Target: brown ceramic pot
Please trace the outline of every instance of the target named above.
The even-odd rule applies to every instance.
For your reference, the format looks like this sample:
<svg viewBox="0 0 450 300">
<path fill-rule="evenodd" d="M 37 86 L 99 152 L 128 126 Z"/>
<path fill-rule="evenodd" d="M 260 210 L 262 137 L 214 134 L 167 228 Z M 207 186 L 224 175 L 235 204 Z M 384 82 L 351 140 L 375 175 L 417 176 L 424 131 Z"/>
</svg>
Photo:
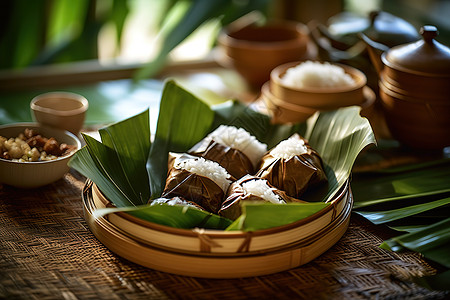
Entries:
<svg viewBox="0 0 450 300">
<path fill-rule="evenodd" d="M 392 136 L 403 144 L 413 148 L 428 149 L 440 149 L 450 145 L 450 103 L 431 103 L 417 100 L 416 98 L 410 98 L 396 93 L 388 89 L 380 82 L 380 96 L 386 121 Z"/>
<path fill-rule="evenodd" d="M 269 80 L 271 70 L 277 66 L 287 62 L 309 58 L 311 54 L 308 49 L 309 39 L 309 32 L 307 26 L 301 23 L 286 21 L 275 21 L 262 26 L 258 26 L 254 24 L 241 28 L 237 28 L 230 26 L 224 29 L 220 34 L 218 40 L 218 52 L 217 59 L 219 63 L 226 67 L 234 69 L 249 83 L 251 87 L 259 89 L 265 82 Z"/>
</svg>

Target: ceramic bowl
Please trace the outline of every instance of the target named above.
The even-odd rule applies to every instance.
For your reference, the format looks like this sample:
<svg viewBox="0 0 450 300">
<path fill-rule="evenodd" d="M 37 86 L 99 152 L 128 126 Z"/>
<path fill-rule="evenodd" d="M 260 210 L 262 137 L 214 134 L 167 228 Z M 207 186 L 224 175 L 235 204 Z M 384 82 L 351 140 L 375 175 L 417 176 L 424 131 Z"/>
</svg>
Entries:
<svg viewBox="0 0 450 300">
<path fill-rule="evenodd" d="M 218 41 L 218 52 L 217 59 L 219 63 L 225 67 L 236 70 L 248 83 L 252 87 L 258 89 L 270 78 L 270 73 L 273 68 L 284 63 L 308 58 L 309 29 L 304 24 L 295 22 L 285 21 L 279 21 L 266 24 L 262 26 L 252 25 L 241 28 L 230 26 L 226 28 L 219 34 Z"/>
<path fill-rule="evenodd" d="M 301 63 L 301 61 L 297 61 L 284 64 L 277 67 L 271 72 L 270 85 L 270 89 L 274 96 L 286 102 L 297 105 L 305 106 L 320 110 L 331 110 L 346 106 L 359 105 L 365 101 L 363 89 L 366 86 L 367 80 L 366 76 L 360 71 L 355 68 L 346 65 L 334 64 L 343 68 L 345 72 L 351 76 L 355 81 L 355 85 L 348 87 L 322 88 L 294 88 L 287 86 L 283 83 L 282 78 L 288 69 L 296 66 Z"/>
<path fill-rule="evenodd" d="M 75 151 L 68 155 L 55 160 L 38 162 L 15 162 L 0 158 L 0 183 L 22 188 L 35 188 L 49 184 L 61 178 L 64 174 L 68 172 L 69 168 L 67 164 Z M 27 128 L 35 130 L 45 137 L 54 137 L 60 143 L 65 143 L 69 145 L 75 145 L 77 150 L 81 148 L 81 144 L 78 138 L 70 132 L 43 126 L 36 123 L 16 123 L 14 124 L 4 125 L 0 126 L 0 135 L 7 138 L 16 137 Z"/>
<path fill-rule="evenodd" d="M 76 135 L 79 133 L 83 125 L 84 125 L 85 115 L 88 108 L 88 102 L 86 98 L 78 94 L 67 92 L 49 92 L 37 96 L 32 99 L 30 106 L 34 120 L 41 124 L 69 131 Z"/>
<path fill-rule="evenodd" d="M 438 104 L 419 101 L 414 98 L 398 94 L 388 89 L 380 81 L 380 96 L 384 115 L 389 129 L 393 137 L 405 145 L 413 148 L 424 149 L 439 149 L 450 146 L 450 118 L 447 117 L 450 115 L 450 103 L 444 103 Z"/>
</svg>

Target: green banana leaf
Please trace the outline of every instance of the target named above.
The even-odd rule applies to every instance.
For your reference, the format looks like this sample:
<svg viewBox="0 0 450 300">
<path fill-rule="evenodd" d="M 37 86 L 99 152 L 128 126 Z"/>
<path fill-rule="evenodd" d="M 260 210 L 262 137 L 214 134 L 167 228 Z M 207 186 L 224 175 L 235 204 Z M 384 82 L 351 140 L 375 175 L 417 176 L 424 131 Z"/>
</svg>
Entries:
<svg viewBox="0 0 450 300">
<path fill-rule="evenodd" d="M 450 268 L 450 257 L 449 253 L 450 245 L 450 218 L 446 219 L 416 231 L 412 233 L 408 233 L 397 237 L 395 237 L 383 242 L 380 247 L 384 249 L 387 249 L 395 251 L 401 251 L 406 248 L 421 253 L 426 257 L 439 263 L 448 268 Z"/>
<path fill-rule="evenodd" d="M 95 218 L 101 217 L 110 213 L 125 212 L 142 219 L 159 224 L 179 228 L 193 228 L 218 229 L 225 229 L 231 225 L 231 220 L 197 209 L 185 206 L 172 206 L 164 204 L 152 206 L 144 205 L 136 207 L 110 208 L 98 209 L 93 214 Z"/>
<path fill-rule="evenodd" d="M 449 289 L 450 275 L 450 270 L 446 271 L 438 274 L 429 276 L 417 277 L 414 278 L 414 282 L 430 290 L 439 290 L 444 291 Z"/>
<path fill-rule="evenodd" d="M 150 144 L 149 111 L 147 110 L 138 115 L 100 130 L 103 143 L 87 135 L 83 135 L 86 145 L 69 160 L 69 166 L 77 170 L 82 174 L 95 182 L 108 199 L 109 199 L 118 207 L 136 206 L 146 203 L 150 196 L 150 191 L 148 185 L 148 178 L 145 166 L 147 159 L 147 154 L 150 149 Z"/>
<path fill-rule="evenodd" d="M 279 205 L 268 203 L 263 204 L 253 203 L 244 203 L 243 208 L 245 218 L 239 222 L 243 222 L 238 229 L 249 231 L 261 230 L 288 224 L 312 215 L 329 205 L 328 203 L 318 202 L 312 203 L 291 203 L 284 205 Z M 279 216 L 281 217 L 274 217 L 274 215 Z"/>
<path fill-rule="evenodd" d="M 354 208 L 358 209 L 364 207 L 378 204 L 387 205 L 396 205 L 392 202 L 401 202 L 406 203 L 419 197 L 424 197 L 434 195 L 446 195 L 450 190 L 450 159 L 443 159 L 437 164 L 434 162 L 422 164 L 411 165 L 406 168 L 395 168 L 374 172 L 362 174 L 353 174 L 352 189 L 355 199 Z"/>
<path fill-rule="evenodd" d="M 391 168 L 363 174 L 353 174 L 352 189 L 354 196 L 354 212 L 363 216 L 375 224 L 384 224 L 397 231 L 406 231 L 407 233 L 384 241 L 379 247 L 396 251 L 410 250 L 420 253 L 426 257 L 449 268 L 450 238 L 450 204 L 450 159 L 442 159 L 442 160 Z M 443 289 L 440 281 L 450 275 L 439 275 L 435 277 L 416 278 L 418 283 L 430 287 L 434 286 L 439 289 Z M 449 288 L 448 281 L 445 289 Z"/>
<path fill-rule="evenodd" d="M 320 199 L 325 203 L 299 204 L 294 208 L 304 209 L 304 213 L 291 213 L 286 218 L 273 212 L 289 209 L 290 205 L 278 208 L 268 205 L 259 205 L 260 207 L 249 207 L 241 224 L 241 230 L 259 229 L 286 224 L 303 218 L 326 206 L 326 202 L 349 178 L 353 163 L 361 150 L 375 141 L 369 122 L 365 119 L 359 116 L 359 109 L 352 107 L 324 113 L 314 116 L 307 124 L 281 125 L 272 125 L 268 116 L 259 113 L 235 101 L 230 101 L 211 107 L 203 100 L 199 99 L 179 86 L 173 81 L 168 81 L 162 94 L 160 109 L 154 141 L 150 146 L 149 137 L 148 120 L 143 120 L 149 116 L 142 114 L 101 130 L 102 143 L 86 136 L 87 152 L 84 148 L 72 158 L 70 165 L 95 182 L 108 198 L 120 209 L 132 205 L 138 206 L 145 203 L 148 199 L 159 197 L 163 189 L 167 172 L 168 152 L 184 152 L 221 124 L 241 126 L 271 147 L 280 141 L 288 137 L 294 132 L 307 133 L 311 146 L 316 148 L 323 157 L 327 174 L 331 182 L 328 186 L 327 196 Z M 138 208 L 127 208 L 127 212 L 140 211 L 139 217 L 149 220 L 156 220 L 151 212 L 153 208 L 144 209 Z M 143 171 L 143 165 L 147 168 L 147 188 L 142 187 L 142 181 L 137 182 Z M 263 225 L 257 215 L 265 215 L 268 221 Z M 149 146 L 148 160 L 144 161 L 145 148 Z M 183 212 L 187 215 L 197 213 L 193 208 Z M 130 157 L 136 161 L 129 165 L 125 163 Z M 176 226 L 186 226 L 186 222 L 180 221 Z M 148 187 L 151 197 L 144 198 Z M 142 143 L 141 147 L 133 147 L 133 143 Z M 224 224 L 222 219 L 219 223 Z"/>
<path fill-rule="evenodd" d="M 423 212 L 441 207 L 450 203 L 450 197 L 441 199 L 435 201 L 423 203 L 421 204 L 403 207 L 401 208 L 384 211 L 356 211 L 356 212 L 375 224 L 381 224 L 386 223 L 408 217 L 412 215 L 419 214 Z"/>
</svg>

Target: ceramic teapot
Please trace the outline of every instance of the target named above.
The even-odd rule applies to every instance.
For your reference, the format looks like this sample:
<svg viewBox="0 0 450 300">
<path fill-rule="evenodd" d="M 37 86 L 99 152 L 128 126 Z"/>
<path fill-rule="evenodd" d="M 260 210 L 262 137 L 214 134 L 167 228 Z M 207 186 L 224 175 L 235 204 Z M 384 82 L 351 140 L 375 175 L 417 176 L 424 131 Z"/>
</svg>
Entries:
<svg viewBox="0 0 450 300">
<path fill-rule="evenodd" d="M 395 89 L 401 90 L 402 94 L 418 95 L 416 94 L 428 95 L 432 98 L 448 99 L 450 94 L 450 48 L 442 44 L 435 40 L 438 35 L 437 27 L 428 25 L 421 28 L 420 32 L 422 39 L 418 41 L 397 46 L 391 48 L 387 48 L 371 39 L 366 34 L 361 34 L 362 39 L 368 45 L 368 49 L 371 60 L 378 72 L 381 82 L 391 86 Z"/>
<path fill-rule="evenodd" d="M 365 49 L 365 46 L 358 36 L 361 32 L 375 42 L 380 43 L 382 51 L 386 51 L 388 48 L 420 39 L 420 36 L 415 28 L 405 20 L 384 11 L 372 11 L 367 18 L 347 12 L 338 14 L 330 18 L 328 22 L 328 26 L 312 21 L 308 25 L 310 28 L 312 37 L 317 44 L 324 58 L 333 61 L 346 60 L 350 60 L 363 53 Z"/>
</svg>

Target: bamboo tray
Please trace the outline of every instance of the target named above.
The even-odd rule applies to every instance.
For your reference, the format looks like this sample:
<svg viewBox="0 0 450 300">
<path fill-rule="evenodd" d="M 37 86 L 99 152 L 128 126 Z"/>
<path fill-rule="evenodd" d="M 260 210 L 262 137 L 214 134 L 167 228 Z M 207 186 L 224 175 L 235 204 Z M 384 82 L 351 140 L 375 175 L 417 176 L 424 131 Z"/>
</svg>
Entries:
<svg viewBox="0 0 450 300">
<path fill-rule="evenodd" d="M 86 220 L 92 232 L 105 246 L 118 255 L 140 265 L 157 270 L 180 275 L 209 278 L 234 278 L 264 275 L 279 272 L 305 264 L 322 254 L 337 242 L 345 232 L 348 226 L 353 200 L 348 181 L 329 206 L 309 217 L 291 224 L 270 229 L 257 231 L 251 233 L 241 232 L 227 232 L 215 230 L 194 230 L 179 229 L 151 223 L 131 216 L 125 213 L 117 213 L 98 218 L 93 217 L 93 210 L 106 206 L 109 202 L 89 179 L 83 189 L 83 201 Z"/>
</svg>

